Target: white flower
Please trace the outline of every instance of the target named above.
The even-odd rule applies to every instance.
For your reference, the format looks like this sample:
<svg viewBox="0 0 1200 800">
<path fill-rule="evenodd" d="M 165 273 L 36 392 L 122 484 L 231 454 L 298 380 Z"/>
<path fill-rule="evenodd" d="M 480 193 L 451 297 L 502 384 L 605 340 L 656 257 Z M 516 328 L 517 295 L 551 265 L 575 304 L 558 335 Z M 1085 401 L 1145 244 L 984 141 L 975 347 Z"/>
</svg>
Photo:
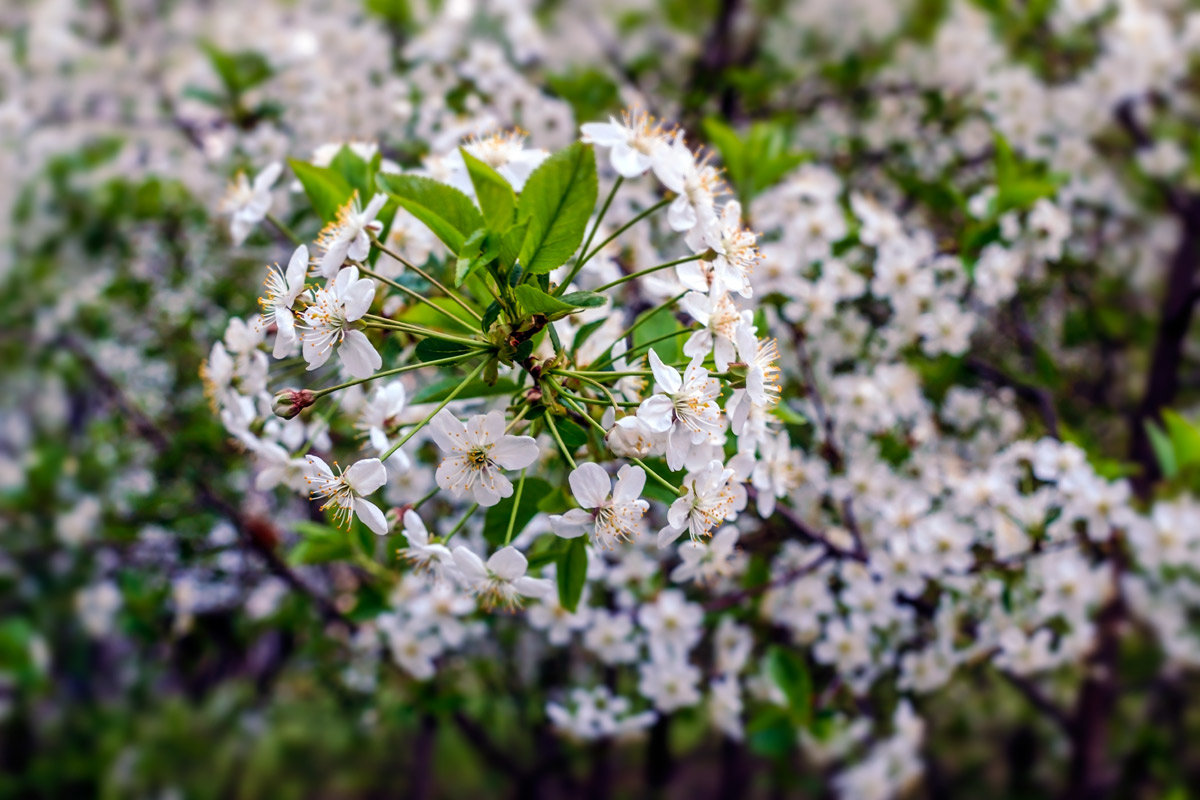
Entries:
<svg viewBox="0 0 1200 800">
<path fill-rule="evenodd" d="M 690 230 L 699 223 L 714 218 L 714 196 L 724 191 L 718 170 L 707 163 L 707 156 L 699 160 L 688 150 L 681 137 L 677 137 L 671 144 L 663 148 L 653 165 L 655 173 L 663 185 L 678 195 L 668 208 L 668 223 L 673 230 L 681 232 Z"/>
<path fill-rule="evenodd" d="M 369 279 L 360 279 L 357 268 L 352 267 L 340 272 L 332 284 L 315 292 L 313 304 L 306 309 L 303 315 L 307 330 L 301 333 L 302 351 L 310 371 L 324 365 L 335 346 L 347 373 L 356 378 L 367 378 L 382 366 L 382 360 L 363 332 L 350 327 L 350 323 L 358 320 L 369 310 L 375 294 L 375 283 Z"/>
<path fill-rule="evenodd" d="M 668 433 L 667 460 L 670 469 L 676 470 L 682 467 L 692 446 L 700 444 L 723 432 L 721 411 L 716 401 L 721 389 L 720 381 L 710 377 L 698 358 L 694 358 L 681 377 L 675 368 L 664 364 L 653 349 L 649 352 L 649 360 L 659 393 L 642 402 L 637 411 L 637 416 L 651 431 Z"/>
<path fill-rule="evenodd" d="M 702 219 L 687 235 L 687 241 L 693 252 L 700 253 L 710 248 L 717 254 L 712 266 L 721 287 L 737 292 L 744 297 L 750 297 L 752 293 L 750 277 L 755 265 L 762 259 L 757 246 L 757 236 L 741 225 L 741 204 L 731 200 L 724 205 L 720 219 L 714 216 Z"/>
<path fill-rule="evenodd" d="M 514 131 L 505 133 L 496 133 L 470 141 L 462 147 L 471 155 L 494 169 L 511 184 L 515 191 L 521 191 L 532 172 L 550 155 L 547 151 L 540 149 L 525 149 L 525 134 Z M 465 163 L 460 151 L 456 150 L 445 159 L 451 172 L 447 181 L 474 197 L 474 188 L 466 169 Z"/>
<path fill-rule="evenodd" d="M 435 674 L 433 659 L 440 655 L 442 648 L 438 637 L 423 633 L 419 626 L 410 621 L 402 621 L 396 614 L 383 614 L 378 619 L 379 629 L 385 640 L 396 664 L 418 680 L 427 680 Z"/>
<path fill-rule="evenodd" d="M 747 395 L 756 406 L 773 406 L 778 402 L 780 391 L 780 370 L 776 362 L 778 358 L 778 349 L 774 339 L 757 340 L 753 327 L 742 327 L 737 332 L 737 344 L 739 357 L 746 366 L 746 385 Z"/>
<path fill-rule="evenodd" d="M 453 550 L 453 558 L 462 578 L 469 589 L 480 597 L 484 604 L 489 609 L 498 605 L 513 607 L 519 605 L 521 596 L 537 598 L 546 596 L 554 589 L 549 580 L 526 576 L 528 562 L 524 555 L 514 547 L 508 545 L 494 553 L 485 564 L 481 558 L 469 549 L 460 545 Z"/>
<path fill-rule="evenodd" d="M 382 231 L 383 224 L 375 219 L 388 197 L 381 193 L 375 195 L 365 209 L 361 209 L 357 191 L 351 198 L 338 212 L 337 218 L 328 224 L 319 234 L 317 244 L 323 251 L 318 267 L 318 272 L 327 279 L 332 279 L 347 259 L 362 262 L 370 253 L 370 238 Z"/>
<path fill-rule="evenodd" d="M 709 294 L 693 291 L 682 297 L 681 306 L 703 327 L 692 334 L 683 347 L 683 354 L 690 358 L 704 358 L 711 352 L 718 372 L 725 372 L 730 363 L 736 360 L 735 338 L 740 328 L 749 326 L 753 334 L 753 313 L 749 310 L 739 311 L 728 294 L 724 292 L 716 292 Z"/>
<path fill-rule="evenodd" d="M 686 493 L 673 503 L 668 511 L 668 525 L 661 530 L 658 536 L 658 547 L 665 547 L 687 530 L 694 541 L 710 534 L 711 530 L 735 511 L 737 497 L 730 482 L 734 474 L 734 470 L 723 467 L 720 461 L 713 460 L 706 468 L 687 477 L 682 485 Z"/>
<path fill-rule="evenodd" d="M 401 423 L 400 417 L 406 407 L 407 394 L 404 386 L 398 379 L 378 388 L 373 392 L 360 413 L 357 427 L 365 432 L 371 447 L 381 455 L 389 451 L 393 445 L 387 432 Z M 393 467 L 400 469 L 408 469 L 411 460 L 401 450 L 397 450 L 388 460 Z"/>
<path fill-rule="evenodd" d="M 309 454 L 306 458 L 309 469 L 307 481 L 312 488 L 310 493 L 313 498 L 327 500 L 321 507 L 322 511 L 332 507 L 334 520 L 338 527 L 349 527 L 352 516 L 358 516 L 375 534 L 384 535 L 388 532 L 388 525 L 382 510 L 363 497 L 373 493 L 386 483 L 387 477 L 386 469 L 380 460 L 375 458 L 357 462 L 342 474 L 335 474 L 323 460 Z"/>
<path fill-rule="evenodd" d="M 247 237 L 253 228 L 266 217 L 271 205 L 270 189 L 281 174 L 282 165 L 276 162 L 268 165 L 257 175 L 251 183 L 244 172 L 238 172 L 228 190 L 220 205 L 220 212 L 230 216 L 230 231 L 234 244 L 240 245 Z"/>
<path fill-rule="evenodd" d="M 74 599 L 76 611 L 83 629 L 90 637 L 101 638 L 111 633 L 115 617 L 123 602 L 123 597 L 117 586 L 111 581 L 104 581 L 77 591 Z"/>
<path fill-rule="evenodd" d="M 572 509 L 561 515 L 550 515 L 550 522 L 555 534 L 565 538 L 574 538 L 591 531 L 594 541 L 599 547 L 611 548 L 617 542 L 631 540 L 638 532 L 639 523 L 649 506 L 648 502 L 639 498 L 647 477 L 640 466 L 623 465 L 618 473 L 615 489 L 611 484 L 608 473 L 599 465 L 589 462 L 581 465 L 569 474 L 569 483 L 573 493 L 582 508 Z"/>
<path fill-rule="evenodd" d="M 619 457 L 644 458 L 656 452 L 661 452 L 665 445 L 666 433 L 651 430 L 648 424 L 633 414 L 615 420 L 605 437 L 610 450 Z"/>
<path fill-rule="evenodd" d="M 403 532 L 408 542 L 408 546 L 397 551 L 399 556 L 413 564 L 415 571 L 428 569 L 436 571 L 452 561 L 451 554 L 448 548 L 438 543 L 430 544 L 428 530 L 415 510 L 409 509 L 403 513 Z"/>
<path fill-rule="evenodd" d="M 476 415 L 465 425 L 446 409 L 442 409 L 429 423 L 429 428 L 436 443 L 447 455 L 436 471 L 437 485 L 458 497 L 471 493 L 478 504 L 484 507 L 494 506 L 502 499 L 513 494 L 512 484 L 500 471 L 522 469 L 533 463 L 538 458 L 538 448 L 533 437 L 506 435 L 504 413 L 492 411 L 485 415 Z"/>
<path fill-rule="evenodd" d="M 282 358 L 290 354 L 297 339 L 295 321 L 292 308 L 300 294 L 304 292 L 309 260 L 308 248 L 301 244 L 292 254 L 285 272 L 280 270 L 277 264 L 269 269 L 264 285 L 267 293 L 259 301 L 263 322 L 268 325 L 273 322 L 278 328 L 273 352 L 274 358 Z"/>
<path fill-rule="evenodd" d="M 670 574 L 670 580 L 682 583 L 690 581 L 698 583 L 710 583 L 719 578 L 734 574 L 739 566 L 736 549 L 738 530 L 731 524 L 721 529 L 708 543 L 692 540 L 684 542 L 679 548 L 681 563 Z"/>
<path fill-rule="evenodd" d="M 646 173 L 654 164 L 656 155 L 668 145 L 660 125 L 644 112 L 632 113 L 625 111 L 620 122 L 610 116 L 610 123 L 586 123 L 581 125 L 582 141 L 610 148 L 610 159 L 615 172 L 626 178 L 636 178 Z"/>
</svg>

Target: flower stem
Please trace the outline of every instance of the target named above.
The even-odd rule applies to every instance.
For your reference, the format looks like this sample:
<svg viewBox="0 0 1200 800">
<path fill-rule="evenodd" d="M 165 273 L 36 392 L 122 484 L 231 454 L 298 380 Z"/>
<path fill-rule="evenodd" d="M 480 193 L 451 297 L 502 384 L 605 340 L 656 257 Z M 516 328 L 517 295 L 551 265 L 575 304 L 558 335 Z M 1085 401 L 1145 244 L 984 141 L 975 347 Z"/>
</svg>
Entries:
<svg viewBox="0 0 1200 800">
<path fill-rule="evenodd" d="M 478 503 L 474 503 L 446 536 L 442 541 L 443 544 L 448 543 L 452 537 L 458 533 L 465 525 L 469 519 L 474 513 L 480 507 Z"/>
<path fill-rule="evenodd" d="M 681 487 L 676 487 L 659 475 L 640 459 L 631 457 L 631 461 L 641 467 L 649 476 L 663 487 L 681 497 L 686 494 L 686 490 Z"/>
<path fill-rule="evenodd" d="M 428 298 L 412 289 L 379 274 L 363 266 L 359 266 L 359 272 L 382 282 L 428 305 L 450 319 L 474 333 L 476 327 L 434 303 Z"/>
<path fill-rule="evenodd" d="M 558 446 L 562 454 L 572 469 L 573 471 L 577 466 L 573 458 L 563 442 L 555 424 L 551 413 L 547 413 L 544 418 L 550 431 Z"/>
<path fill-rule="evenodd" d="M 505 542 L 505 546 L 509 545 L 513 537 L 514 529 L 516 520 L 525 482 L 526 470 L 522 469 L 515 494 L 508 524 Z"/>
<path fill-rule="evenodd" d="M 280 220 L 271 213 L 267 213 L 265 219 L 283 235 L 291 241 L 295 245 L 299 245 L 303 242 L 297 234 L 296 234 Z"/>
<path fill-rule="evenodd" d="M 464 355 L 406 365 L 402 367 L 391 369 L 376 373 L 368 377 L 354 380 L 321 389 L 314 392 L 314 399 L 319 398 L 334 392 L 381 378 L 400 374 L 424 367 L 453 364 L 463 360 L 473 354 L 464 354 Z"/>
<path fill-rule="evenodd" d="M 580 250 L 582 254 L 588 253 L 591 244 L 619 188 L 624 180 L 624 176 L 618 176 L 600 211 L 592 228 Z M 561 295 L 576 276 L 587 259 L 581 259 L 572 269 L 564 281 L 555 290 L 554 295 Z"/>
<path fill-rule="evenodd" d="M 573 278 L 586 263 L 606 246 L 627 230 L 651 214 L 668 204 L 671 199 L 665 198 L 659 202 L 647 208 L 619 228 L 611 235 L 583 257 L 573 269 L 571 276 Z M 570 281 L 565 281 L 561 286 L 565 286 Z"/>
<path fill-rule="evenodd" d="M 419 431 L 428 424 L 431 419 L 444 408 L 471 382 L 482 372 L 489 361 L 484 360 L 477 366 L 467 378 L 463 381 L 428 415 L 385 453 L 379 459 L 386 462 L 393 454 Z"/>
<path fill-rule="evenodd" d="M 650 268 L 626 275 L 611 282 L 596 288 L 594 292 L 599 293 L 639 277 L 645 276 L 664 269 L 688 262 L 699 260 L 704 256 L 700 255 L 693 255 L 691 256 L 679 259 Z"/>
<path fill-rule="evenodd" d="M 482 320 L 482 316 L 463 300 L 457 293 L 452 291 L 425 271 L 419 268 L 386 247 L 376 239 L 372 238 L 373 244 L 382 252 L 393 258 L 437 288 L 477 320 Z"/>
</svg>

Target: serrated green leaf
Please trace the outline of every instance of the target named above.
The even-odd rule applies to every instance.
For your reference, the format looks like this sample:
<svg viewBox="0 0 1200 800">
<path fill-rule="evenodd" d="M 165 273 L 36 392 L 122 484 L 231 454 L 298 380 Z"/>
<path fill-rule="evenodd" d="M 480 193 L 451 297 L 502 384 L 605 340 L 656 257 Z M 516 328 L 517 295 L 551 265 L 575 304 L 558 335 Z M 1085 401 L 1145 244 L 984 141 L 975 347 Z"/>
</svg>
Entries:
<svg viewBox="0 0 1200 800">
<path fill-rule="evenodd" d="M 596 203 L 598 188 L 595 157 L 591 146 L 576 142 L 546 159 L 531 175 L 521 193 L 518 204 L 518 219 L 529 224 L 518 258 L 529 274 L 545 274 L 565 263 L 575 253 L 582 241 L 587 225 Z"/>
<path fill-rule="evenodd" d="M 539 512 L 539 501 L 545 496 L 554 492 L 553 488 L 544 480 L 527 476 L 521 494 L 520 504 L 517 508 L 516 517 L 513 527 L 513 537 L 516 538 Z M 483 533 L 486 540 L 494 546 L 500 546 L 504 544 L 512 511 L 515 493 L 511 496 L 501 499 L 499 503 L 489 508 L 485 514 Z"/>
<path fill-rule="evenodd" d="M 497 254 L 497 248 L 493 241 L 491 236 L 485 228 L 479 228 L 466 239 L 456 261 L 454 275 L 454 284 L 457 288 L 473 273 L 480 267 L 494 260 Z"/>
<path fill-rule="evenodd" d="M 591 308 L 603 306 L 607 300 L 605 296 L 597 293 L 585 291 L 578 291 L 562 295 L 558 299 L 572 306 L 583 308 Z"/>
<path fill-rule="evenodd" d="M 483 216 L 467 196 L 456 188 L 426 177 L 406 174 L 383 174 L 376 176 L 380 186 L 394 196 L 401 206 L 422 222 L 454 253 L 460 253 L 467 237 L 484 225 Z"/>
<path fill-rule="evenodd" d="M 495 322 L 497 321 L 502 310 L 500 305 L 497 301 L 493 301 L 487 308 L 482 316 L 480 327 L 483 333 L 487 333 Z"/>
<path fill-rule="evenodd" d="M 348 202 L 353 194 L 354 189 L 340 173 L 330 168 L 315 166 L 305 162 L 289 159 L 289 165 L 304 189 L 317 214 L 324 222 L 330 222 L 337 217 L 338 210 Z"/>
<path fill-rule="evenodd" d="M 512 226 L 517 203 L 516 195 L 511 185 L 495 169 L 471 155 L 465 148 L 459 148 L 475 190 L 477 200 L 490 229 L 498 232 L 507 230 Z"/>
<path fill-rule="evenodd" d="M 514 288 L 513 293 L 523 309 L 530 314 L 543 314 L 548 316 L 568 314 L 576 310 L 576 306 L 567 303 L 529 284 L 524 284 Z"/>
<path fill-rule="evenodd" d="M 517 264 L 520 252 L 529 227 L 529 220 L 524 220 L 517 223 L 501 234 L 499 252 L 501 263 L 506 270 L 512 271 Z"/>
<path fill-rule="evenodd" d="M 557 428 L 565 446 L 572 452 L 576 451 L 587 443 L 587 432 L 582 426 L 570 419 L 564 417 L 556 420 Z"/>
<path fill-rule="evenodd" d="M 472 348 L 459 342 L 431 337 L 427 337 L 418 342 L 415 353 L 419 361 L 429 361 L 443 359 L 471 352 Z"/>
<path fill-rule="evenodd" d="M 586 579 L 587 564 L 586 537 L 581 536 L 573 539 L 557 563 L 556 575 L 559 601 L 563 608 L 570 612 L 575 612 L 581 598 Z"/>
</svg>

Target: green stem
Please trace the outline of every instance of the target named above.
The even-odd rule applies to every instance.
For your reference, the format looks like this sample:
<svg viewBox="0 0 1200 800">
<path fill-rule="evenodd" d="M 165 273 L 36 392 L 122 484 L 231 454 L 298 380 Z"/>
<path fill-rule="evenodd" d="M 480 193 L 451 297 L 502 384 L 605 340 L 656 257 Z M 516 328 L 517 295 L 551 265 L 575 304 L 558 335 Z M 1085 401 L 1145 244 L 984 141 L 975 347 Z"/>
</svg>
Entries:
<svg viewBox="0 0 1200 800">
<path fill-rule="evenodd" d="M 599 293 L 634 279 L 640 277 L 688 262 L 700 260 L 704 255 L 693 255 L 688 257 L 679 259 L 623 276 L 609 283 L 592 290 L 594 293 Z"/>
<path fill-rule="evenodd" d="M 563 442 L 555 424 L 551 413 L 547 413 L 544 418 L 550 431 L 558 446 L 562 454 L 572 469 L 576 469 L 576 463 Z"/>
<path fill-rule="evenodd" d="M 526 470 L 522 469 L 515 494 L 508 524 L 505 542 L 505 546 L 509 545 L 513 537 L 515 523 L 523 491 L 525 480 Z"/>
<path fill-rule="evenodd" d="M 647 474 L 651 478 L 661 486 L 681 497 L 686 494 L 686 490 L 681 487 L 676 487 L 670 483 L 649 467 L 641 460 L 637 458 L 630 458 L 631 461 L 642 468 Z"/>
<path fill-rule="evenodd" d="M 600 209 L 600 216 L 596 217 L 596 221 L 592 228 L 592 233 L 588 234 L 587 240 L 584 240 L 583 245 L 580 249 L 580 253 L 587 253 L 592 246 L 592 240 L 595 239 L 596 231 L 600 230 L 600 223 L 604 222 L 604 218 L 608 210 L 608 206 L 612 205 L 612 200 L 617 197 L 617 191 L 625 181 L 625 175 L 618 175 L 617 180 L 613 182 L 612 188 Z M 570 277 L 575 277 L 574 272 Z"/>
<path fill-rule="evenodd" d="M 319 398 L 334 392 L 381 378 L 392 376 L 424 367 L 452 364 L 463 360 L 471 354 L 464 355 L 412 364 L 376 373 L 368 377 L 349 381 L 344 383 L 314 391 L 314 399 Z"/>
<path fill-rule="evenodd" d="M 380 281 L 406 294 L 438 311 L 438 312 L 474 333 L 475 327 L 430 300 L 418 292 L 397 282 L 383 276 L 364 266 L 357 267 L 361 273 Z"/>
<path fill-rule="evenodd" d="M 425 337 L 452 341 L 482 349 L 486 349 L 490 346 L 476 338 L 465 337 L 425 327 L 370 314 L 365 314 L 362 319 L 374 327 L 411 333 Z"/>
<path fill-rule="evenodd" d="M 578 379 L 600 389 L 607 397 L 609 401 L 613 406 L 615 408 L 620 405 L 611 392 L 605 385 L 594 379 L 582 376 L 579 376 Z M 554 385 L 558 386 L 557 381 Z M 561 387 L 559 389 L 561 392 Z"/>
<path fill-rule="evenodd" d="M 479 509 L 479 503 L 474 503 L 441 542 L 444 544 L 448 543 L 452 537 L 458 533 L 465 525 L 471 516 Z"/>
<path fill-rule="evenodd" d="M 265 219 L 283 235 L 291 241 L 295 245 L 299 245 L 303 242 L 297 234 L 296 234 L 280 220 L 271 213 L 267 213 Z"/>
<path fill-rule="evenodd" d="M 431 499 L 440 491 L 440 487 L 436 486 L 420 498 L 417 502 L 412 505 L 412 510 L 416 511 L 418 509 L 426 502 Z"/>
<path fill-rule="evenodd" d="M 622 356 L 627 357 L 631 357 L 638 351 L 644 348 L 648 348 L 652 345 L 667 340 L 672 339 L 684 334 L 689 334 L 694 331 L 691 328 L 678 330 L 673 332 L 642 343 L 626 351 Z M 598 363 L 590 366 L 597 366 L 595 367 L 607 366 L 608 363 Z"/>
<path fill-rule="evenodd" d="M 471 382 L 480 374 L 489 362 L 485 359 L 473 370 L 471 374 L 452 391 L 435 409 L 385 453 L 379 459 L 386 462 L 393 454 L 419 431 L 428 424 L 431 419 L 444 408 Z"/>
<path fill-rule="evenodd" d="M 630 336 L 634 331 L 661 311 L 682 299 L 689 291 L 684 291 L 642 314 L 638 316 L 634 323 L 613 341 L 620 341 Z M 616 360 L 618 356 L 614 357 L 610 350 L 608 356 L 603 358 L 598 362 L 588 366 L 597 367 L 606 366 Z"/>
<path fill-rule="evenodd" d="M 463 300 L 457 293 L 453 292 L 426 272 L 407 261 L 386 247 L 376 239 L 372 238 L 373 244 L 382 252 L 390 256 L 437 288 L 477 320 L 482 320 L 482 316 Z"/>
<path fill-rule="evenodd" d="M 619 228 L 611 235 L 576 263 L 568 277 L 556 290 L 556 294 L 561 294 L 586 263 L 610 243 L 627 230 L 640 221 L 669 203 L 671 199 L 664 199 L 643 211 Z"/>
</svg>

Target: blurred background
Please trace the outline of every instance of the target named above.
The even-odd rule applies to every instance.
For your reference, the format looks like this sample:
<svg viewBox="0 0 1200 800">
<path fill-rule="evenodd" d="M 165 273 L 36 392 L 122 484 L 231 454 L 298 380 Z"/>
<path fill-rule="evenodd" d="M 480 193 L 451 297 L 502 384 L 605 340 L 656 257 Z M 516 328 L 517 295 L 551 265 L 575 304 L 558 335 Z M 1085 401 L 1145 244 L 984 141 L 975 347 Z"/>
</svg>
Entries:
<svg viewBox="0 0 1200 800">
<path fill-rule="evenodd" d="M 1003 383 L 1022 414 L 1011 424 L 1037 435 L 1055 423 L 1106 477 L 1129 480 L 1135 503 L 1195 490 L 1200 434 L 1187 420 L 1200 393 L 1200 349 L 1192 320 L 1200 258 L 1200 132 L 1196 90 L 1200 19 L 1196 5 L 1168 0 L 545 0 L 0 0 L 0 728 L 0 797 L 224 798 L 525 797 L 830 797 L 836 768 L 767 720 L 737 744 L 714 733 L 701 711 L 685 712 L 629 742 L 563 742 L 546 723 L 544 691 L 564 665 L 525 658 L 516 626 L 498 632 L 506 660 L 424 684 L 380 665 L 378 646 L 342 622 L 369 619 L 388 599 L 370 595 L 353 563 L 317 553 L 303 528 L 307 504 L 256 490 L 250 461 L 231 440 L 205 393 L 201 365 L 231 318 L 255 315 L 263 264 L 284 260 L 291 245 L 272 227 L 233 231 L 221 205 L 235 176 L 290 157 L 327 163 L 345 142 L 409 166 L 468 137 L 519 126 L 539 148 L 558 149 L 577 138 L 578 124 L 640 105 L 711 146 L 745 204 L 801 162 L 817 162 L 945 234 L 945 247 L 982 247 L 960 223 L 981 176 L 1008 175 L 1015 206 L 1051 194 L 1075 219 L 1062 262 L 1020 280 L 1027 312 L 997 307 L 995 329 L 1033 332 L 1027 353 L 984 331 L 970 351 L 1012 366 Z M 1195 663 L 1196 600 L 1195 586 L 1161 609 L 1164 630 L 1127 621 L 1134 636 L 1115 661 L 1123 694 L 1104 711 L 1111 736 L 1089 747 L 1117 773 L 1101 786 L 1068 779 L 1073 749 L 1089 742 L 1086 714 L 1062 729 L 1037 691 L 967 670 L 919 702 L 926 727 L 920 780 L 839 791 L 842 797 L 1194 797 L 1200 789 Z M 931 359 L 921 374 L 935 394 L 987 372 L 960 359 Z M 272 189 L 279 207 L 300 190 L 289 173 Z M 1195 575 L 1191 549 L 1171 569 Z M 1080 663 L 1063 680 L 1069 688 L 1087 672 Z"/>
</svg>

